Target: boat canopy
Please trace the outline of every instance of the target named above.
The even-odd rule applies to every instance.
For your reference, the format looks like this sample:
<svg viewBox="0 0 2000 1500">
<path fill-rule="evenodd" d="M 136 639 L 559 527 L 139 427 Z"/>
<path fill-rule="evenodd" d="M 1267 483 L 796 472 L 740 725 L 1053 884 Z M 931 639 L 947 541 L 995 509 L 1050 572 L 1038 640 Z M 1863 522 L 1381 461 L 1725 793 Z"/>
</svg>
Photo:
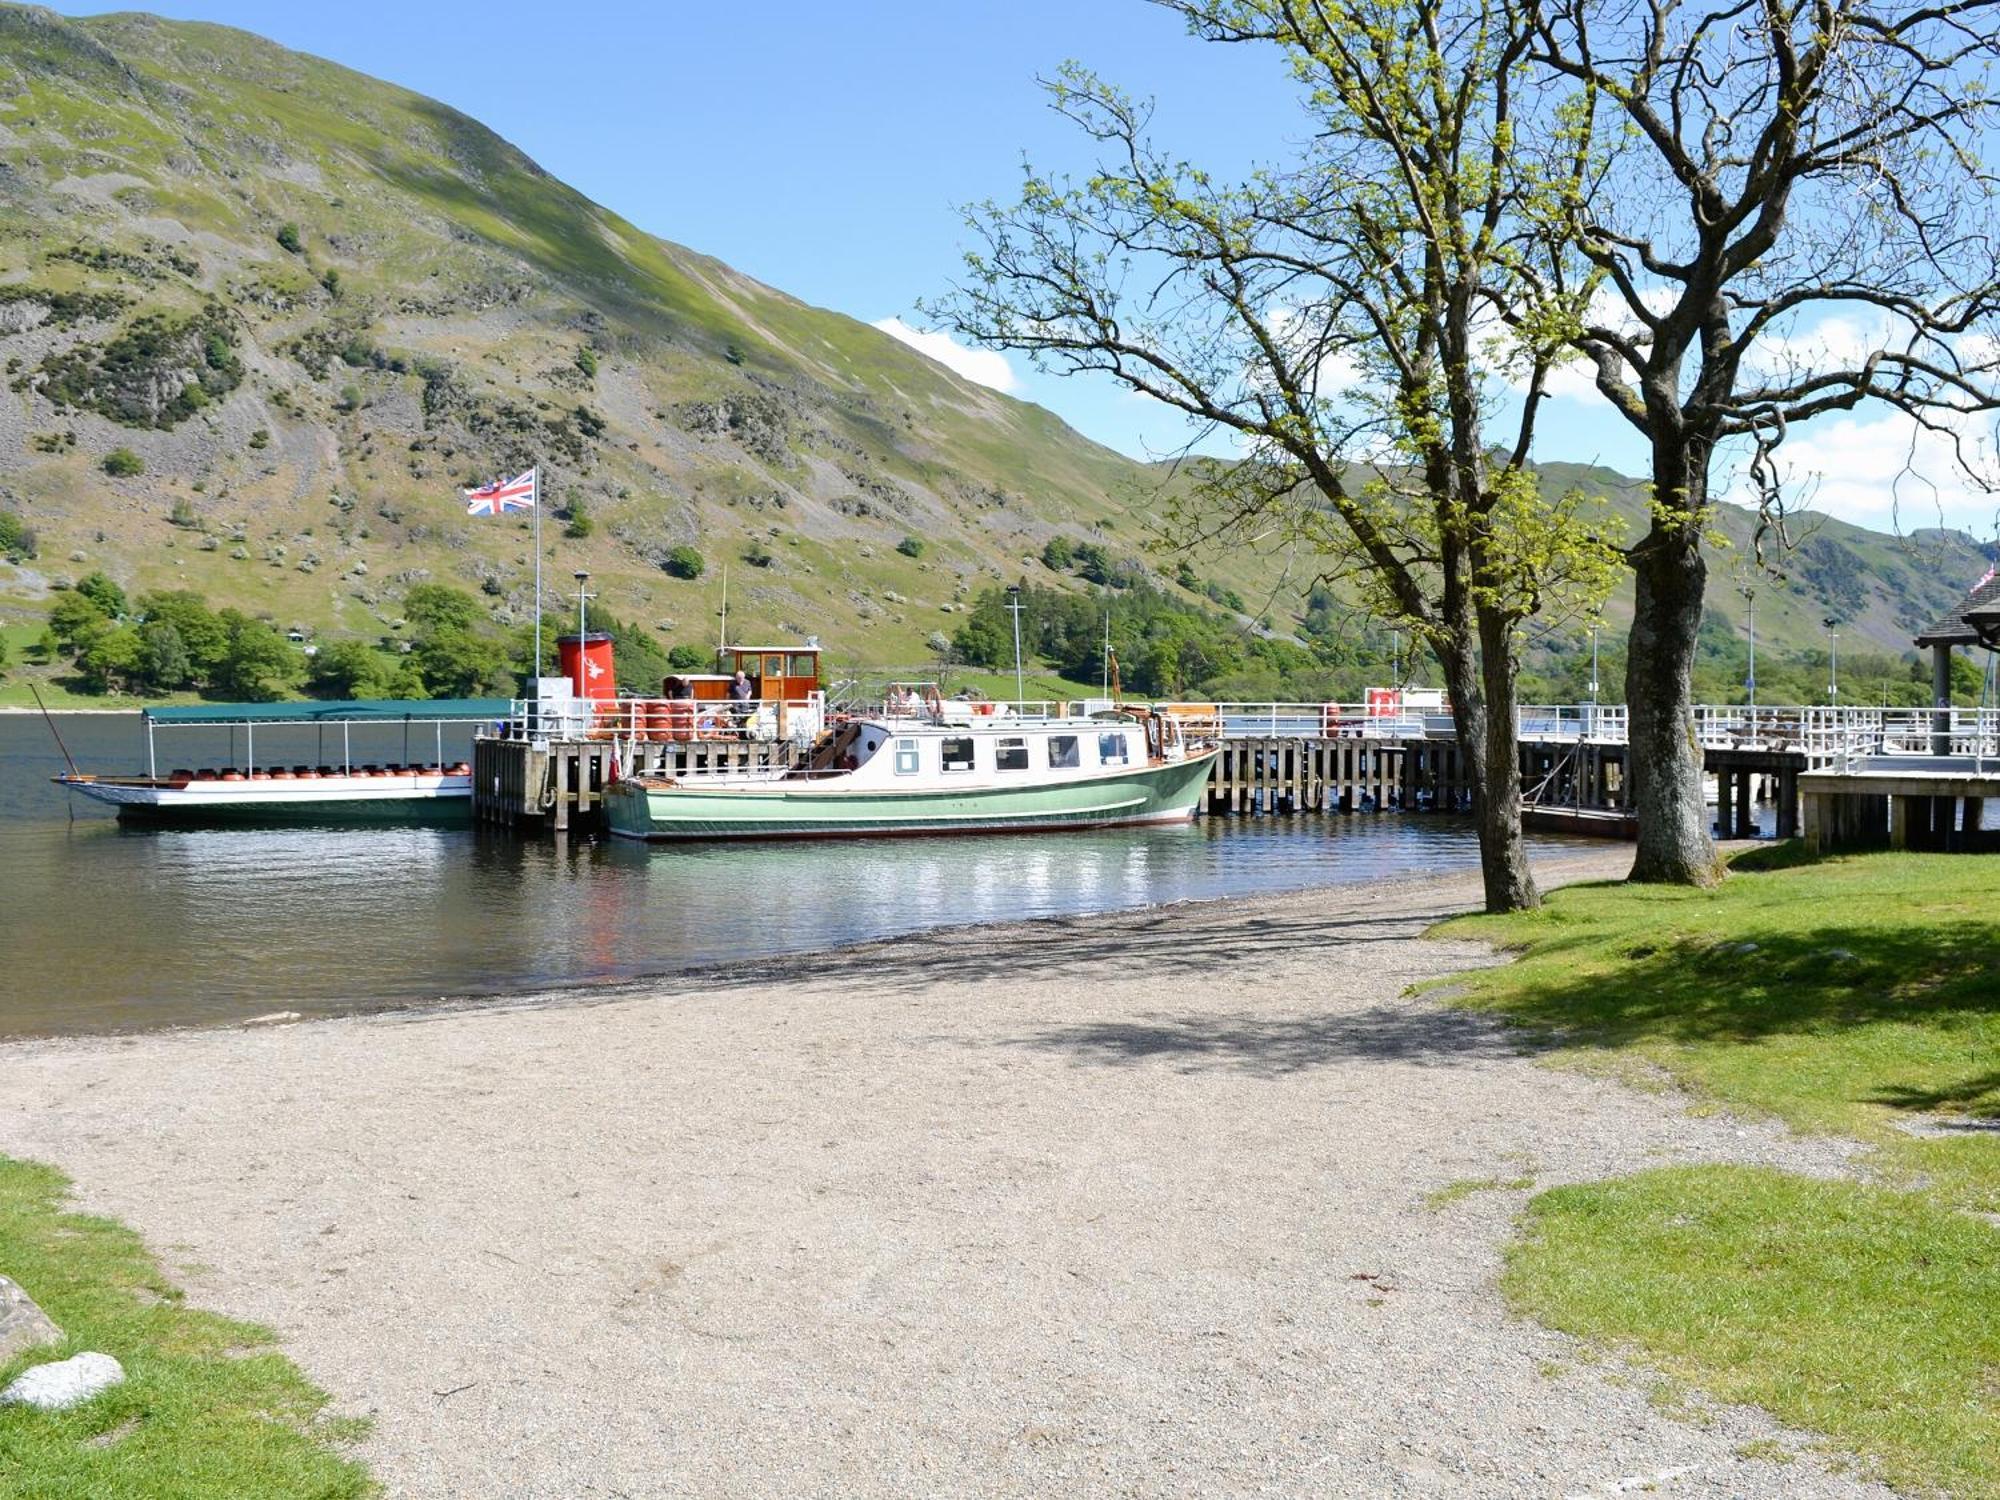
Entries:
<svg viewBox="0 0 2000 1500">
<path fill-rule="evenodd" d="M 481 721 L 507 719 L 511 705 L 508 699 L 467 698 L 459 699 L 295 701 L 284 702 L 213 704 L 146 708 L 147 721 L 162 726 L 175 726 L 282 723 L 383 722 Z"/>
</svg>

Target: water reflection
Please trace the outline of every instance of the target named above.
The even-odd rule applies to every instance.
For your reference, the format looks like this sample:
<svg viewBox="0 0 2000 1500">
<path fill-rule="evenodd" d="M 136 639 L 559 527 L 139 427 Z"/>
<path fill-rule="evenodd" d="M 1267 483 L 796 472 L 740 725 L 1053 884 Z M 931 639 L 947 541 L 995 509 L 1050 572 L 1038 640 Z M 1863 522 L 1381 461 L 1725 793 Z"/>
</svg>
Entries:
<svg viewBox="0 0 2000 1500">
<path fill-rule="evenodd" d="M 510 992 L 619 979 L 901 934 L 943 924 L 1017 919 L 1467 868 L 1476 861 L 1469 827 L 1460 819 L 1395 814 L 1214 821 L 1180 827 L 1012 837 L 653 847 L 624 843 L 520 839 L 483 828 L 127 829 L 87 808 L 72 823 L 45 777 L 61 765 L 38 722 L 0 717 L 0 955 L 0 1034 L 218 1022 L 281 1009 L 314 1012 L 417 999 Z M 103 769 L 127 769 L 144 750 L 131 722 L 65 719 L 64 731 L 79 759 Z"/>
</svg>

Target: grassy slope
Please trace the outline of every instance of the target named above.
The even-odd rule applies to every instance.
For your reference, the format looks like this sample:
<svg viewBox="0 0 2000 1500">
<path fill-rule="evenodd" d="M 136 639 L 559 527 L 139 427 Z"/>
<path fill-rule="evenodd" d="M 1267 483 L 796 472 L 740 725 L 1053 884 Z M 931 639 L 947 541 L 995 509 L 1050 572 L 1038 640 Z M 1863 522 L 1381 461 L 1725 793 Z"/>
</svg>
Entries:
<svg viewBox="0 0 2000 1500">
<path fill-rule="evenodd" d="M 1714 892 L 1604 885 L 1563 890 L 1532 915 L 1460 919 L 1443 930 L 1521 947 L 1517 963 L 1467 978 L 1467 999 L 1547 1038 L 1568 1058 L 1613 1066 L 1654 1065 L 1714 1104 L 1868 1142 L 1873 1182 L 1825 1183 L 1743 1168 L 1669 1169 L 1546 1193 L 1535 1200 L 1506 1281 L 1516 1303 L 1558 1328 L 1633 1346 L 1672 1372 L 1726 1399 L 1748 1401 L 1882 1461 L 1891 1478 L 1973 1497 L 2000 1493 L 2000 1232 L 1971 1213 L 2000 1213 L 2000 988 L 2000 862 L 1964 857 L 1873 855 L 1802 864 L 1785 851 L 1760 851 Z M 1898 1127 L 1914 1117 L 1932 1122 L 1924 1139 Z"/>
<path fill-rule="evenodd" d="M 768 570 L 732 565 L 731 615 L 752 634 L 814 633 L 870 662 L 914 662 L 966 593 L 1025 571 L 1053 529 L 1140 552 L 1163 475 L 1082 439 L 1045 411 L 972 386 L 873 329 L 752 282 L 712 259 L 652 237 L 552 178 L 480 124 L 425 98 L 232 30 L 126 14 L 70 22 L 0 4 L 0 123 L 11 135 L 13 210 L 0 225 L 0 279 L 63 289 L 118 287 L 145 308 L 190 309 L 213 295 L 239 315 L 251 376 L 241 389 L 170 433 L 140 432 L 0 393 L 0 490 L 43 534 L 42 578 L 61 579 L 101 565 L 132 588 L 181 583 L 285 623 L 373 636 L 389 628 L 403 584 L 415 573 L 497 588 L 496 608 L 517 619 L 529 606 L 526 528 L 460 516 L 452 490 L 532 452 L 550 464 L 550 497 L 586 500 L 597 529 L 588 541 L 547 540 L 555 576 L 587 566 L 617 614 L 657 625 L 666 640 L 705 641 L 721 601 L 721 564 L 761 539 L 776 555 Z M 417 376 L 334 365 L 317 379 L 284 349 L 291 338 L 329 328 L 360 332 L 379 348 L 451 361 L 473 400 L 556 416 L 587 403 L 609 427 L 573 461 L 517 433 L 422 418 Z M 1907 564 L 1893 542 L 1827 527 L 1880 582 L 1856 617 L 1885 644 L 1976 569 L 1962 544 Z M 794 407 L 780 455 L 684 430 L 679 405 L 773 395 Z M 1204 559 L 1200 567 L 1285 623 L 1309 572 L 1275 558 Z M 1760 601 L 1760 632 L 1776 644 L 1817 644 L 1824 606 L 1809 589 Z M 0 563 L 0 621 L 38 616 L 46 595 Z M 713 564 L 695 584 L 666 578 L 656 560 L 667 544 L 699 543 Z M 63 256 L 75 244 L 141 255 L 146 275 L 87 269 Z M 1616 475 L 1555 465 L 1552 483 L 1583 476 L 1636 515 L 1635 491 Z M 193 505 L 223 545 L 209 552 L 166 520 L 176 500 Z M 94 461 L 122 442 L 147 458 L 146 476 L 107 480 Z M 70 429 L 79 439 L 70 453 L 38 454 L 29 438 Z M 48 340 L 33 334 L 0 343 L 32 367 Z M 177 244 L 199 264 L 192 275 L 161 266 L 160 247 Z M 283 222 L 300 226 L 306 253 L 288 256 L 272 239 Z M 579 382 L 572 361 L 586 342 L 599 351 L 599 376 Z M 906 531 L 932 542 L 921 562 L 894 551 Z M 1719 584 L 1714 606 L 1735 620 L 1743 602 Z M 345 414 L 335 404 L 350 384 L 364 404 Z M 342 278 L 338 298 L 318 284 L 329 269 Z"/>
<path fill-rule="evenodd" d="M 52 1169 L 0 1157 L 0 1264 L 65 1331 L 66 1343 L 0 1362 L 0 1385 L 29 1365 L 89 1349 L 120 1359 L 127 1382 L 68 1413 L 39 1413 L 23 1407 L 0 1408 L 0 1496 L 51 1500 L 55 1497 L 168 1496 L 183 1500 L 231 1500 L 254 1495 L 316 1500 L 353 1500 L 378 1493 L 363 1470 L 338 1448 L 360 1434 L 358 1424 L 327 1419 L 327 1399 L 276 1348 L 265 1330 L 187 1307 L 133 1233 L 113 1222 L 66 1211 L 67 1182 Z"/>
</svg>

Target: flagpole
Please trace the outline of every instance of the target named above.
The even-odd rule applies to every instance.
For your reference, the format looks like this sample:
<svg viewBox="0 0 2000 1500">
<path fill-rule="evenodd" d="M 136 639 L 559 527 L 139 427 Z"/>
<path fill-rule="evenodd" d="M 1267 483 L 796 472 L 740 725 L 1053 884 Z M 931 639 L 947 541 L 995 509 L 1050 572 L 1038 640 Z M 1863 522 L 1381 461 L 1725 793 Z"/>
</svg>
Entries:
<svg viewBox="0 0 2000 1500">
<path fill-rule="evenodd" d="M 539 492 L 539 465 L 533 471 L 531 498 L 534 510 L 535 588 L 534 654 L 530 677 L 537 685 L 541 674 L 542 614 L 542 511 Z"/>
</svg>

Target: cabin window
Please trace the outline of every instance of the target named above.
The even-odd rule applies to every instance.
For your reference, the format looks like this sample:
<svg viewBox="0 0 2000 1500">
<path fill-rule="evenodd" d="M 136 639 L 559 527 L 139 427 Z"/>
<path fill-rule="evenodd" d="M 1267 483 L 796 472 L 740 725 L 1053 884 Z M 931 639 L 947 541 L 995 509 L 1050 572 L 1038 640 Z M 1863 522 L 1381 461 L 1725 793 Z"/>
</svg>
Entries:
<svg viewBox="0 0 2000 1500">
<path fill-rule="evenodd" d="M 896 774 L 900 776 L 916 775 L 919 770 L 919 751 L 917 742 L 913 739 L 899 739 L 896 744 L 894 769 Z"/>
<path fill-rule="evenodd" d="M 1080 767 L 1079 737 L 1072 735 L 1052 735 L 1046 741 L 1049 766 L 1055 769 Z"/>
<path fill-rule="evenodd" d="M 966 772 L 974 769 L 975 742 L 971 737 L 955 738 L 941 739 L 940 746 L 941 769 L 945 772 Z"/>
<path fill-rule="evenodd" d="M 790 659 L 788 675 L 794 678 L 813 679 L 817 676 L 816 658 L 811 655 L 792 655 Z"/>
<path fill-rule="evenodd" d="M 775 687 L 778 680 L 783 678 L 785 667 L 785 657 L 781 655 L 767 655 L 762 658 L 761 676 Z"/>
<path fill-rule="evenodd" d="M 1104 765 L 1122 765 L 1128 763 L 1129 757 L 1125 734 L 1112 732 L 1099 734 L 1099 760 Z"/>
<path fill-rule="evenodd" d="M 1028 752 L 1025 738 L 1001 738 L 996 743 L 996 769 L 1000 771 L 1024 771 L 1028 769 Z"/>
</svg>

